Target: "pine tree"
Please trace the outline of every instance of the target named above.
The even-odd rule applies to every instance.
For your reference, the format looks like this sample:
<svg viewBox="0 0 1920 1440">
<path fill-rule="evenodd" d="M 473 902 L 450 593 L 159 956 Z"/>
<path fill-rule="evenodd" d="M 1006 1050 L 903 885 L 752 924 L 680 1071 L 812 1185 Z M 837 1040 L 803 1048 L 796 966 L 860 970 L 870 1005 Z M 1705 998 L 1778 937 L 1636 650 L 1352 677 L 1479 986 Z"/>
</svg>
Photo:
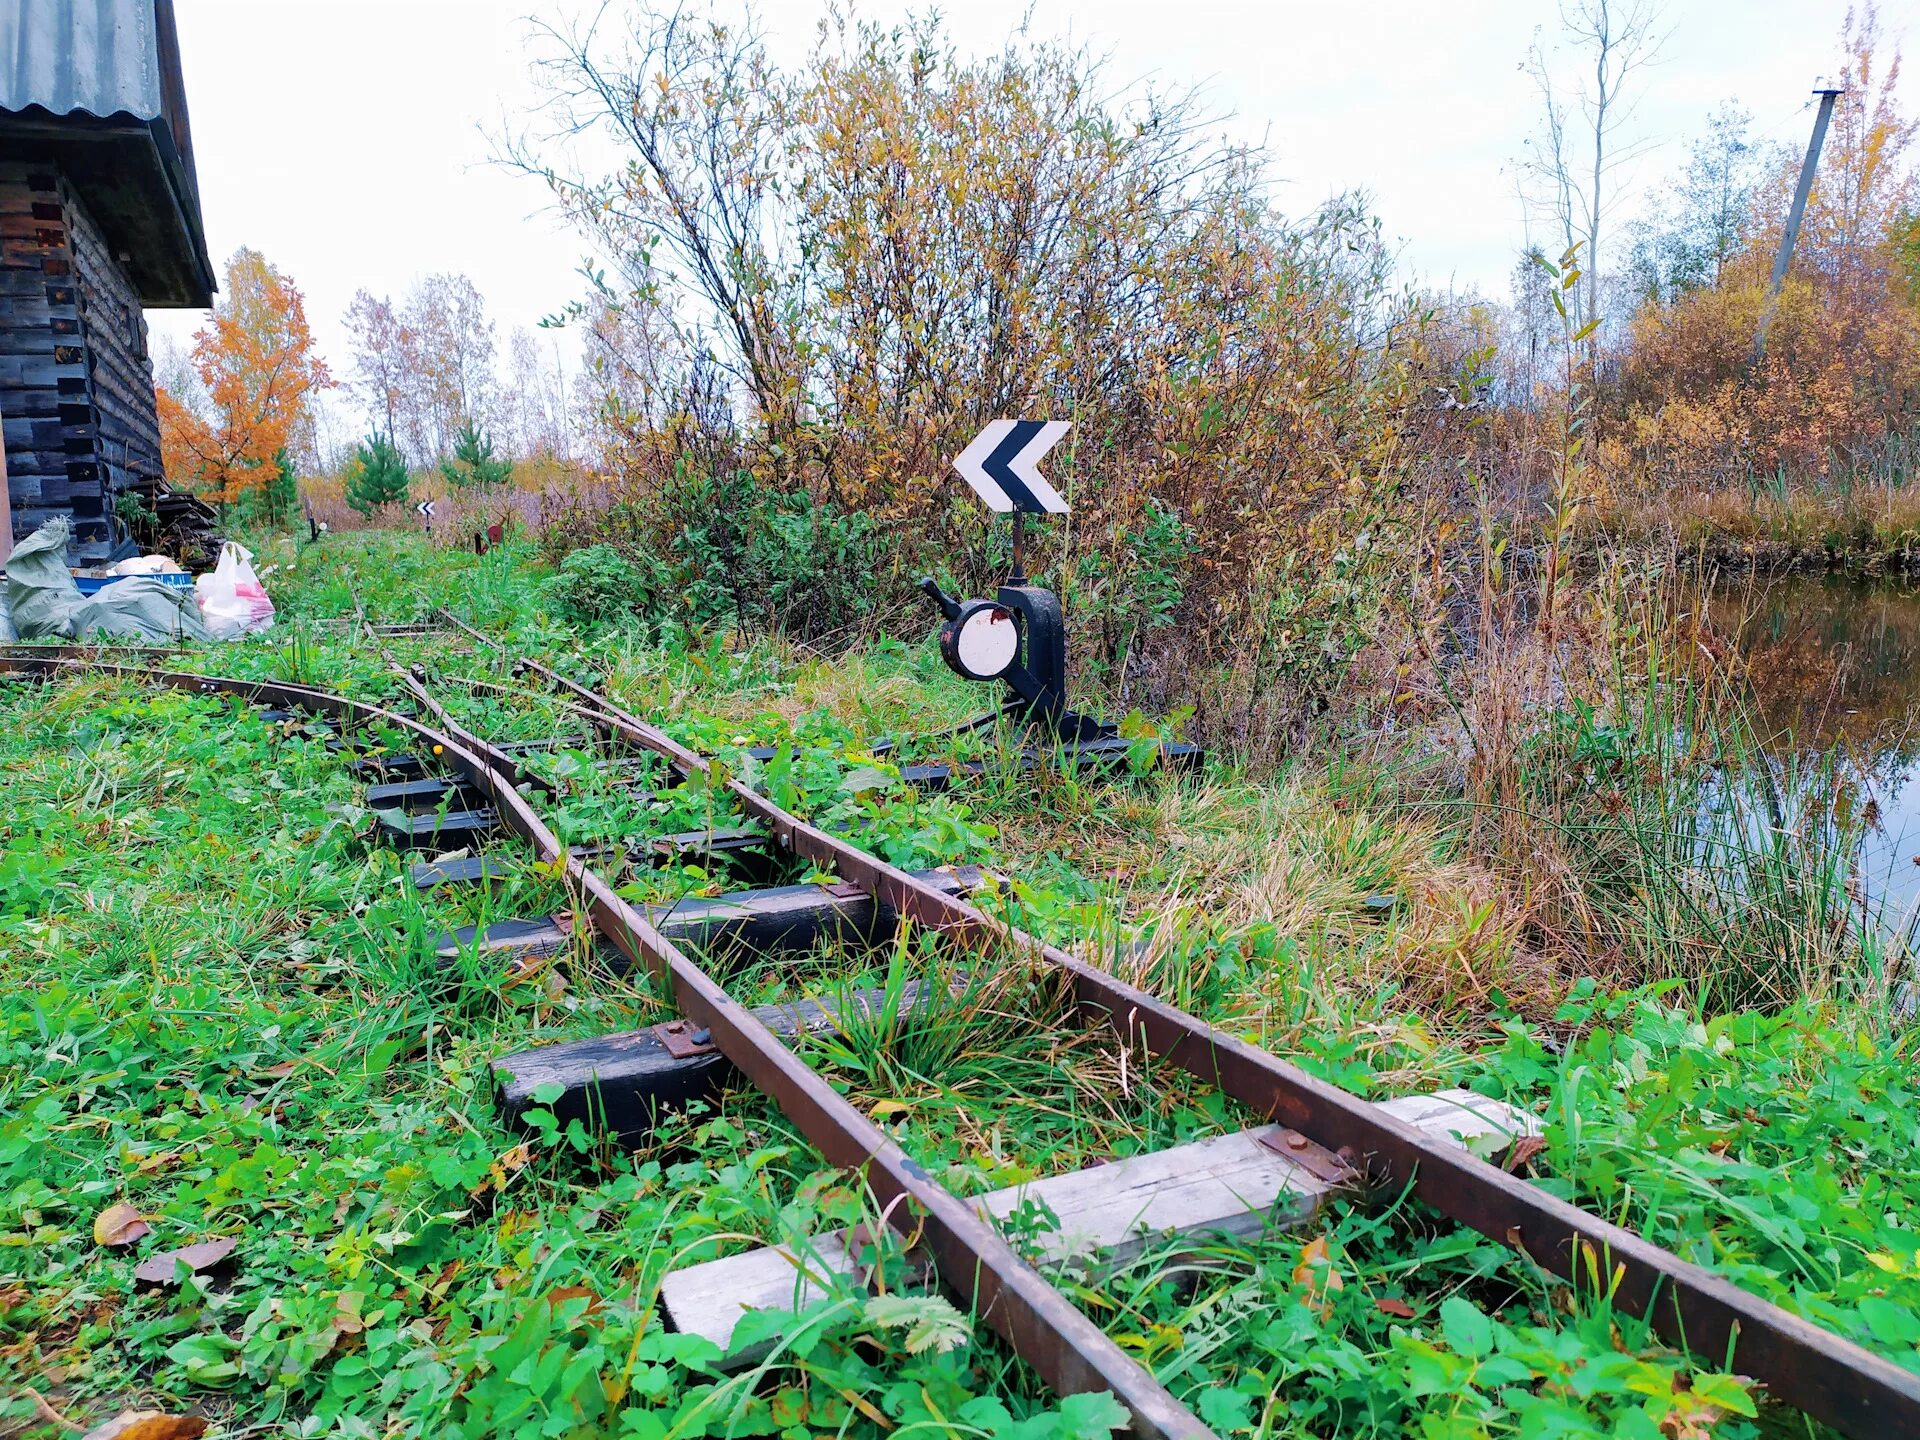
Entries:
<svg viewBox="0 0 1920 1440">
<path fill-rule="evenodd" d="M 491 487 L 505 482 L 512 473 L 511 461 L 495 457 L 491 438 L 468 418 L 461 424 L 452 456 L 442 461 L 440 468 L 450 485 L 457 488 L 472 486 Z"/>
<path fill-rule="evenodd" d="M 349 506 L 366 515 L 384 504 L 407 501 L 410 478 L 403 458 L 390 438 L 375 430 L 357 449 L 347 468 L 345 479 L 345 497 Z"/>
</svg>

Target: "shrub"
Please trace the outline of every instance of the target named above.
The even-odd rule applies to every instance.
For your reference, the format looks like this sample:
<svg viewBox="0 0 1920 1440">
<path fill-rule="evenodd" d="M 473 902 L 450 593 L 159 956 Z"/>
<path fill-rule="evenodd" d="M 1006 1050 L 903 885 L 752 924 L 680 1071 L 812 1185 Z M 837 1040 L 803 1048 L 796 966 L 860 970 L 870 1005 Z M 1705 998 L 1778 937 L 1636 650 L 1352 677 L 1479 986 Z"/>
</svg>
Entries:
<svg viewBox="0 0 1920 1440">
<path fill-rule="evenodd" d="M 590 327 L 612 508 L 587 539 L 644 534 L 686 579 L 689 607 L 817 634 L 862 605 L 912 605 L 914 578 L 933 569 L 976 592 L 1005 575 L 1006 530 L 952 473 L 949 461 L 995 415 L 1070 417 L 1075 429 L 1047 464 L 1074 517 L 1032 527 L 1028 563 L 1039 579 L 1140 574 L 1139 537 L 1162 541 L 1146 594 L 1081 638 L 1090 658 L 1114 660 L 1145 630 L 1181 635 L 1189 667 L 1251 656 L 1241 696 L 1327 687 L 1371 625 L 1372 590 L 1407 581 L 1405 494 L 1460 431 L 1431 397 L 1454 368 L 1431 347 L 1433 308 L 1393 284 L 1391 254 L 1374 219 L 1350 197 L 1295 218 L 1271 204 L 1263 155 L 1218 143 L 1193 98 L 1145 91 L 1118 101 L 1095 56 L 1066 44 L 1014 47 L 976 60 L 956 53 L 937 21 L 829 26 L 806 64 L 781 70 L 749 29 L 643 5 L 631 34 L 549 31 L 555 102 L 574 130 L 599 133 L 616 163 L 583 173 L 570 157 L 519 155 L 617 263 L 576 315 Z M 1276 586 L 1339 623 L 1268 631 Z"/>
<path fill-rule="evenodd" d="M 543 541 L 564 570 L 582 552 L 596 554 L 589 568 L 597 572 L 611 554 L 641 575 L 646 599 L 633 607 L 695 627 L 750 625 L 813 639 L 845 629 L 851 619 L 871 613 L 878 592 L 876 528 L 871 518 L 801 494 L 782 494 L 742 467 L 726 467 L 708 473 L 683 455 L 657 484 L 586 511 L 576 504 L 547 512 Z M 587 550 L 568 550 L 584 541 Z"/>
<path fill-rule="evenodd" d="M 616 620 L 626 616 L 653 614 L 661 592 L 656 579 L 609 544 L 596 544 L 567 554 L 556 573 L 545 582 L 546 599 L 561 617 L 586 623 Z"/>
</svg>

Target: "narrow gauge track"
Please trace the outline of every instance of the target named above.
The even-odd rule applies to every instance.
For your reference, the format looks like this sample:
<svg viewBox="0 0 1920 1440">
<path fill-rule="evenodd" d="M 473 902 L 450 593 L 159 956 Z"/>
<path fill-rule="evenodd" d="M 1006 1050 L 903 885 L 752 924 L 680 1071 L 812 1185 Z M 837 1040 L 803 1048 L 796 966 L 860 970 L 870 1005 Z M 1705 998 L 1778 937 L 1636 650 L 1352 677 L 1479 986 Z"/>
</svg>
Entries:
<svg viewBox="0 0 1920 1440">
<path fill-rule="evenodd" d="M 622 746 L 661 757 L 683 777 L 702 776 L 761 826 L 780 850 L 834 872 L 880 904 L 968 950 L 1008 954 L 1056 969 L 1070 986 L 1079 1016 L 1189 1073 L 1341 1157 L 1369 1187 L 1409 1188 L 1436 1211 L 1514 1248 L 1568 1282 L 1609 1290 L 1614 1304 L 1647 1317 L 1667 1340 L 1763 1382 L 1774 1397 L 1853 1437 L 1920 1434 L 1920 1377 L 1493 1165 L 1194 1017 L 801 819 L 611 700 L 528 658 L 514 667 L 561 692 L 570 714 Z M 934 1181 L 897 1143 L 837 1092 L 555 836 L 517 784 L 521 772 L 512 755 L 458 723 L 418 670 L 402 673 L 409 692 L 434 723 L 315 688 L 105 663 L 95 653 L 50 646 L 0 650 L 0 671 L 50 677 L 95 673 L 326 716 L 345 740 L 376 724 L 408 735 L 490 801 L 498 820 L 563 873 L 601 938 L 667 983 L 683 1015 L 710 1031 L 714 1044 L 836 1166 L 860 1171 L 896 1229 L 919 1233 L 941 1280 L 1060 1393 L 1110 1390 L 1130 1412 L 1133 1432 L 1144 1437 L 1204 1437 L 1207 1428 L 1012 1249 L 989 1222 Z"/>
</svg>

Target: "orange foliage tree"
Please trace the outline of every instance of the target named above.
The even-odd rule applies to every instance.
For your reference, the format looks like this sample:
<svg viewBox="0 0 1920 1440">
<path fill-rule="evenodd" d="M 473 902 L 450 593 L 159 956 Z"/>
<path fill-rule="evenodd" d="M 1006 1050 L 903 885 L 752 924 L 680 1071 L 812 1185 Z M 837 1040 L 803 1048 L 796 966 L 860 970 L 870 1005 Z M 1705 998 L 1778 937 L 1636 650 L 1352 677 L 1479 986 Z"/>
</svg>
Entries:
<svg viewBox="0 0 1920 1440">
<path fill-rule="evenodd" d="M 1813 483 L 1871 473 L 1885 442 L 1920 423 L 1920 310 L 1908 242 L 1920 193 L 1906 155 L 1920 128 L 1895 102 L 1901 58 L 1879 63 L 1884 44 L 1873 5 L 1847 13 L 1839 102 L 1763 360 L 1754 356 L 1754 340 L 1801 156 L 1786 151 L 1758 188 L 1744 242 L 1712 283 L 1648 302 L 1633 316 L 1604 441 L 1612 474 L 1629 474 L 1648 490 L 1700 489 L 1781 479 Z"/>
<path fill-rule="evenodd" d="M 263 487 L 277 473 L 277 459 L 315 392 L 334 383 L 314 344 L 299 288 L 255 250 L 242 247 L 226 264 L 224 294 L 195 338 L 191 363 L 205 387 L 205 398 L 175 395 L 163 387 L 156 388 L 164 462 L 168 478 L 224 503 Z"/>
</svg>

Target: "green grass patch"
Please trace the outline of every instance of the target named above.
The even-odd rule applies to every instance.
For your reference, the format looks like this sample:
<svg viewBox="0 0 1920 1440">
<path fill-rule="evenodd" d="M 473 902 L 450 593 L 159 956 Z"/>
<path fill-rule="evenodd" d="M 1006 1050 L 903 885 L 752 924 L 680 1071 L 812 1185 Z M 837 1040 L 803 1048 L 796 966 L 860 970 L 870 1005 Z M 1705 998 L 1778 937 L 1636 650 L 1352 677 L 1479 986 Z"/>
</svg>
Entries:
<svg viewBox="0 0 1920 1440">
<path fill-rule="evenodd" d="M 537 1112 L 531 1134 L 507 1132 L 494 1117 L 488 1060 L 534 1044 L 650 1024 L 666 1014 L 647 977 L 619 974 L 581 946 L 523 974 L 433 954 L 444 929 L 567 908 L 565 890 L 531 866 L 503 889 L 417 893 L 401 856 L 372 844 L 362 790 L 319 732 L 222 700 L 86 678 L 0 685 L 0 1386 L 0 1424 L 34 1425 L 29 1385 L 83 1422 L 139 1406 L 203 1411 L 231 1434 L 428 1436 L 983 1435 L 1100 1438 L 1122 1419 L 1103 1397 L 1052 1398 L 992 1337 L 934 1296 L 834 1292 L 803 1316 L 767 1319 L 782 1343 L 760 1367 L 727 1376 L 709 1346 L 663 1329 L 656 1287 L 674 1265 L 872 1217 L 857 1178 L 829 1169 L 763 1097 L 741 1090 L 678 1120 L 636 1153 Z M 552 622 L 524 554 L 477 558 L 336 536 L 277 573 L 285 624 L 259 641 L 179 657 L 179 666 L 303 680 L 398 704 L 404 691 L 351 622 L 356 592 L 375 620 L 412 619 L 448 599 L 511 646 L 609 681 L 628 703 L 820 822 L 847 826 L 902 865 L 981 860 L 1019 873 L 1007 912 L 1052 939 L 1090 943 L 1127 977 L 1368 1097 L 1467 1083 L 1540 1112 L 1551 1126 L 1537 1179 L 1901 1364 L 1920 1370 L 1920 1184 L 1912 1022 L 1846 990 L 1715 1012 L 1684 978 L 1620 993 L 1541 980 L 1545 1007 L 1485 980 L 1537 973 L 1465 822 L 1357 765 L 1306 762 L 1261 780 L 1219 764 L 1198 780 L 995 779 L 926 797 L 899 782 L 900 757 L 872 753 L 883 734 L 938 730 L 979 700 L 915 649 L 884 642 L 830 661 L 765 640 L 666 646 L 614 626 L 582 636 Z M 1113 1273 L 1063 1273 L 1065 1291 L 1221 1433 L 1256 1437 L 1626 1435 L 1805 1433 L 1717 1364 L 1675 1355 L 1587 1283 L 1571 1288 L 1404 1198 L 1371 1210 L 1337 1207 L 1305 1234 L 1153 1249 Z M 1211 1091 L 1076 1026 L 1049 977 L 912 936 L 878 954 L 827 947 L 788 963 L 711 957 L 745 1003 L 921 982 L 951 998 L 910 1018 L 899 1008 L 803 1046 L 807 1059 L 955 1190 L 971 1193 L 1244 1126 L 1251 1119 Z M 588 745 L 530 760 L 556 787 L 540 807 L 578 841 L 731 823 L 713 791 L 618 784 Z M 548 734 L 564 716 L 487 648 L 444 635 L 386 642 L 396 658 L 501 686 L 458 699 L 459 718 L 493 739 Z M 224 1264 L 150 1285 L 133 1277 L 141 1260 L 216 1237 L 236 1242 Z M 732 876 L 628 866 L 619 880 L 638 901 L 718 891 Z M 104 1245 L 94 1225 L 117 1205 L 146 1229 Z"/>
</svg>

